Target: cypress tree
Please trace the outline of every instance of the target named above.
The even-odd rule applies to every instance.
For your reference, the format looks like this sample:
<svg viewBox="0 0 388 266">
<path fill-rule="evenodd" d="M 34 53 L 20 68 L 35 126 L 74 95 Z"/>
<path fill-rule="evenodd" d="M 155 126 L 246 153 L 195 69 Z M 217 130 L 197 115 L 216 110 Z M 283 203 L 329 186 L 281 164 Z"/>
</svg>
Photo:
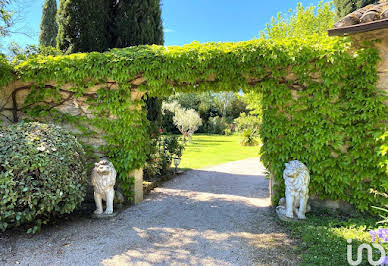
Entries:
<svg viewBox="0 0 388 266">
<path fill-rule="evenodd" d="M 161 13 L 160 0 L 134 0 L 130 1 L 126 0 L 120 0 L 115 7 L 114 13 L 115 21 L 113 27 L 113 38 L 112 43 L 113 47 L 120 48 L 131 46 L 150 44 L 157 44 L 161 45 L 164 43 L 163 34 L 163 29 L 161 17 Z"/>
<path fill-rule="evenodd" d="M 341 18 L 345 17 L 348 14 L 358 9 L 374 3 L 378 1 L 376 0 L 334 0 L 334 4 L 337 10 L 336 12 L 338 17 Z"/>
<path fill-rule="evenodd" d="M 59 28 L 57 40 L 57 45 L 60 50 L 68 53 L 97 51 L 102 52 L 110 48 L 121 48 L 131 46 L 150 44 L 163 44 L 163 30 L 161 18 L 161 13 L 160 0 L 60 0 L 60 6 L 58 14 L 58 22 Z M 161 102 L 156 98 L 146 97 L 148 117 L 151 123 L 151 133 L 157 133 L 161 123 Z"/>
<path fill-rule="evenodd" d="M 115 20 L 112 26 L 112 48 L 122 48 L 131 46 L 151 44 L 156 44 L 163 45 L 164 43 L 163 29 L 161 15 L 160 0 L 120 0 L 114 7 L 112 16 L 116 19 Z M 146 97 L 147 118 L 151 123 L 150 134 L 157 136 L 161 127 L 161 99 L 150 97 Z"/>
<path fill-rule="evenodd" d="M 67 53 L 84 52 L 91 52 L 93 51 L 102 52 L 107 50 L 111 41 L 109 31 L 109 26 L 110 22 L 109 13 L 111 1 L 107 0 L 60 0 L 60 6 L 58 14 L 58 28 L 57 45 L 59 49 Z"/>
<path fill-rule="evenodd" d="M 57 11 L 57 4 L 56 0 L 46 0 L 43 6 L 41 22 L 40 29 L 41 29 L 39 39 L 40 44 L 44 46 L 50 46 L 55 47 L 56 45 L 56 39 L 58 31 L 58 27 L 56 19 Z"/>
</svg>

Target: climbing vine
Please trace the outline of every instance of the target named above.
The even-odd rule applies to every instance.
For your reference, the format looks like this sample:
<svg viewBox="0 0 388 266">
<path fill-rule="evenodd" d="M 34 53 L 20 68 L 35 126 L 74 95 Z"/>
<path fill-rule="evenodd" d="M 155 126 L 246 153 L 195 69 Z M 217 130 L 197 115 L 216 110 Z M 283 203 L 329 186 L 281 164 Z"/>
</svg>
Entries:
<svg viewBox="0 0 388 266">
<path fill-rule="evenodd" d="M 54 106 L 72 98 L 87 96 L 95 117 L 79 122 L 79 124 L 89 123 L 104 132 L 106 144 L 102 149 L 113 161 L 119 173 L 122 184 L 127 184 L 126 191 L 130 191 L 129 170 L 144 166 L 148 144 L 146 115 L 139 106 L 140 102 L 131 99 L 131 91 L 146 91 L 152 96 L 168 95 L 177 92 L 228 91 L 259 91 L 263 93 L 263 125 L 260 132 L 264 145 L 261 150 L 261 160 L 279 183 L 279 193 L 283 189 L 281 180 L 284 163 L 295 158 L 305 163 L 311 171 L 311 193 L 323 198 L 340 199 L 350 202 L 361 210 L 365 210 L 372 204 L 382 205 L 380 200 L 368 193 L 369 189 L 388 189 L 387 174 L 381 166 L 387 159 L 385 154 L 379 152 L 385 139 L 380 137 L 386 131 L 387 107 L 383 104 L 384 96 L 379 94 L 375 86 L 377 80 L 376 67 L 378 56 L 376 49 L 365 47 L 352 54 L 348 52 L 350 40 L 315 36 L 304 39 L 285 39 L 274 41 L 264 39 L 235 43 L 193 43 L 182 47 L 142 46 L 113 50 L 103 53 L 74 54 L 66 56 L 36 56 L 16 64 L 9 71 L 15 79 L 32 89 L 22 111 L 35 110 L 35 116 L 55 112 Z M 88 94 L 88 88 L 99 86 L 96 93 Z M 8 83 L 8 74 L 1 77 L 1 84 Z"/>
</svg>

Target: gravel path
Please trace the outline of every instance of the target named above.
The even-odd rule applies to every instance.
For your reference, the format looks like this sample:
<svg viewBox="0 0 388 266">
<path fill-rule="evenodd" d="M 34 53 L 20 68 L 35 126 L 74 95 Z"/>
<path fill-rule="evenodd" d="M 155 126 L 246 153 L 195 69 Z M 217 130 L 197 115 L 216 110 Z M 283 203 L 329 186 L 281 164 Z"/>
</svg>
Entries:
<svg viewBox="0 0 388 266">
<path fill-rule="evenodd" d="M 11 265 L 146 265 L 296 265 L 298 260 L 292 256 L 294 244 L 275 221 L 268 194 L 268 180 L 264 178 L 265 169 L 259 165 L 257 159 L 241 160 L 201 170 L 190 171 L 156 189 L 141 203 L 124 211 L 112 220 L 101 220 L 81 219 L 45 229 L 37 236 L 20 235 L 12 236 L 6 239 L 0 239 L 0 264 Z"/>
</svg>

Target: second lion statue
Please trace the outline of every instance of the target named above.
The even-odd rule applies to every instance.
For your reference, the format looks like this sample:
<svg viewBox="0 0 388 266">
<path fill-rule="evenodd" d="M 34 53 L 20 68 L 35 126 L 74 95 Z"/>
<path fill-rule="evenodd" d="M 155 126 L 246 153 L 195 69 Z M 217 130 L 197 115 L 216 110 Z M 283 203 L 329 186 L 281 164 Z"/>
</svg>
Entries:
<svg viewBox="0 0 388 266">
<path fill-rule="evenodd" d="M 95 203 L 97 208 L 94 213 L 97 215 L 101 215 L 103 212 L 102 200 L 106 200 L 106 209 L 104 214 L 109 215 L 113 213 L 113 203 L 115 194 L 114 187 L 116 180 L 116 171 L 113 165 L 110 161 L 104 159 L 97 163 L 96 162 L 92 174 L 92 182 L 94 189 L 94 195 Z"/>
<path fill-rule="evenodd" d="M 309 194 L 309 190 L 310 176 L 308 168 L 302 163 L 296 160 L 290 162 L 285 164 L 285 169 L 283 173 L 283 177 L 285 182 L 286 189 L 285 194 L 285 199 L 283 198 L 281 199 L 277 208 L 277 213 L 280 215 L 285 216 L 289 218 L 294 218 L 294 213 L 297 215 L 298 219 L 306 219 L 305 214 L 311 208 L 308 204 Z"/>
</svg>

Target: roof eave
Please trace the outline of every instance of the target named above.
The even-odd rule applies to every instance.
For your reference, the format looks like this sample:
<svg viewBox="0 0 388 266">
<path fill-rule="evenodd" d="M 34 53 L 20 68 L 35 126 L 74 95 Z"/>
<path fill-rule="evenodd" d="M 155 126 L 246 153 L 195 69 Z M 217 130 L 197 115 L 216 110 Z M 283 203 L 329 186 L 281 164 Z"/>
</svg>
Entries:
<svg viewBox="0 0 388 266">
<path fill-rule="evenodd" d="M 328 31 L 328 35 L 331 36 L 344 36 L 359 33 L 371 31 L 381 29 L 388 28 L 388 19 L 382 19 L 384 20 L 380 20 L 366 23 L 349 26 L 345 27 L 329 29 Z"/>
</svg>

